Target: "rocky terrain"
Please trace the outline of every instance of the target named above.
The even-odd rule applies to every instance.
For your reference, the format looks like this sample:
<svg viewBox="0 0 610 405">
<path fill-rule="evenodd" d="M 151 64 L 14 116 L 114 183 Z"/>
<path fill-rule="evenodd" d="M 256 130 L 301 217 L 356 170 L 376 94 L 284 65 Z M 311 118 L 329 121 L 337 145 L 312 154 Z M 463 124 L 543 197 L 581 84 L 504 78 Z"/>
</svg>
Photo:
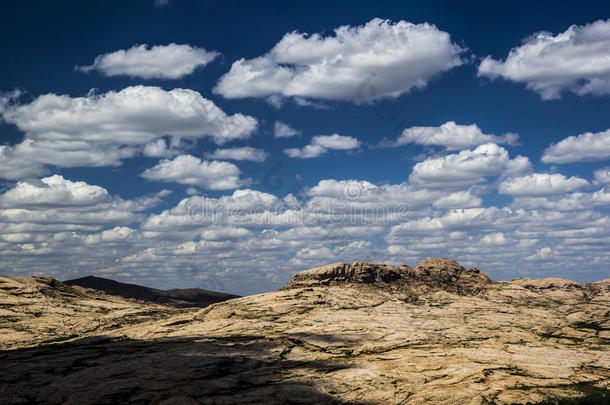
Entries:
<svg viewBox="0 0 610 405">
<path fill-rule="evenodd" d="M 279 291 L 228 300 L 202 309 L 184 309 L 123 299 L 68 286 L 51 279 L 7 277 L 0 278 L 1 319 L 0 394 L 3 403 L 40 403 L 73 404 L 102 403 L 209 404 L 266 403 L 449 404 L 610 403 L 610 279 L 586 285 L 563 279 L 519 279 L 508 282 L 494 282 L 478 269 L 467 269 L 448 259 L 427 259 L 415 267 L 363 263 L 338 263 L 298 273 Z"/>
<path fill-rule="evenodd" d="M 18 277 L 0 276 L 0 349 L 7 349 L 43 345 L 88 336 L 102 334 L 134 324 L 168 318 L 184 311 L 165 305 L 156 305 L 104 294 L 100 291 L 68 286 L 52 278 L 38 277 Z"/>
</svg>

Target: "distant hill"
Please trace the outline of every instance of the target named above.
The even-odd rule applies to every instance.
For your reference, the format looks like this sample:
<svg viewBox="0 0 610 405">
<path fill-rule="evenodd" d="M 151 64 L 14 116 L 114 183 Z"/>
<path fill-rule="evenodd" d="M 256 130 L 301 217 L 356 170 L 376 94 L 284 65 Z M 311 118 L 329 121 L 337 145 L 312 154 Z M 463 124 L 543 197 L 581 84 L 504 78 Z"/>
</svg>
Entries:
<svg viewBox="0 0 610 405">
<path fill-rule="evenodd" d="M 119 296 L 125 298 L 129 298 L 142 301 L 168 305 L 185 308 L 188 307 L 205 307 L 211 304 L 239 297 L 235 295 L 195 288 L 183 289 L 161 290 L 138 285 L 119 282 L 109 279 L 92 276 L 64 281 L 67 285 L 99 290 L 109 295 Z"/>
</svg>

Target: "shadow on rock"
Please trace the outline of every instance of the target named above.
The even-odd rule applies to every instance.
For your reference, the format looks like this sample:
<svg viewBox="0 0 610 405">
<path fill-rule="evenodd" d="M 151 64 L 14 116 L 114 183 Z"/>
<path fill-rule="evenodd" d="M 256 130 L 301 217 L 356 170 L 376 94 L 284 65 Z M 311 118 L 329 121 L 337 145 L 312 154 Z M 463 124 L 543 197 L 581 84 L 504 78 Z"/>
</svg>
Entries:
<svg viewBox="0 0 610 405">
<path fill-rule="evenodd" d="M 320 392 L 314 388 L 315 380 L 306 377 L 314 371 L 322 374 L 349 367 L 330 361 L 293 361 L 284 359 L 285 345 L 259 336 L 206 337 L 151 340 L 114 339 L 99 336 L 66 343 L 0 352 L 0 396 L 5 404 L 37 403 L 60 404 L 114 404 L 118 403 L 149 404 L 228 404 L 243 403 L 290 404 L 339 404 L 346 403 L 333 396 Z"/>
</svg>

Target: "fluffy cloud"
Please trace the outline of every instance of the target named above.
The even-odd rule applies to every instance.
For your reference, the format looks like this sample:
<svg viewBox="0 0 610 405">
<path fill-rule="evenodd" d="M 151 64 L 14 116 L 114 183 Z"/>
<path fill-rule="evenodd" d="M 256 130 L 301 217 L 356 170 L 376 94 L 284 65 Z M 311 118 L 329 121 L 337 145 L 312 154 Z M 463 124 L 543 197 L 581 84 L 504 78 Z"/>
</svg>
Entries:
<svg viewBox="0 0 610 405">
<path fill-rule="evenodd" d="M 409 178 L 413 183 L 429 187 L 446 187 L 451 188 L 462 187 L 485 182 L 485 177 L 503 175 L 518 174 L 531 170 L 531 162 L 525 157 L 519 156 L 511 160 L 507 150 L 493 143 L 488 143 L 471 150 L 463 150 L 456 154 L 452 154 L 442 157 L 429 158 L 415 165 Z"/>
<path fill-rule="evenodd" d="M 469 191 L 461 191 L 455 192 L 445 196 L 438 198 L 433 204 L 434 207 L 440 209 L 463 208 L 473 208 L 481 206 L 482 200 L 478 197 L 474 195 Z"/>
<path fill-rule="evenodd" d="M 336 29 L 334 35 L 326 37 L 320 34 L 309 35 L 296 32 L 288 33 L 265 55 L 250 60 L 242 59 L 234 62 L 229 72 L 220 79 L 214 91 L 228 98 L 263 97 L 274 95 L 341 100 L 362 101 L 385 97 L 394 97 L 416 88 L 424 87 L 431 78 L 463 63 L 461 56 L 463 49 L 451 41 L 450 35 L 427 23 L 415 24 L 403 21 L 393 22 L 376 18 L 361 26 L 342 26 Z"/>
<path fill-rule="evenodd" d="M 72 97 L 65 95 L 46 94 L 38 97 L 30 104 L 8 106 L 2 110 L 3 119 L 15 125 L 26 134 L 28 138 L 36 141 L 97 142 L 105 143 L 120 137 L 124 144 L 140 144 L 164 135 L 191 138 L 211 137 L 219 144 L 230 140 L 247 138 L 256 127 L 257 122 L 254 118 L 238 114 L 229 116 L 217 107 L 213 102 L 202 97 L 198 92 L 187 89 L 177 89 L 166 91 L 158 87 L 142 86 L 132 86 L 117 92 L 113 91 L 100 95 L 90 93 L 85 97 Z"/>
<path fill-rule="evenodd" d="M 388 239 L 396 241 L 395 237 L 401 236 L 418 235 L 440 231 L 446 232 L 461 231 L 490 231 L 507 228 L 509 229 L 515 226 L 511 224 L 510 218 L 515 214 L 508 209 L 501 209 L 494 207 L 488 208 L 453 209 L 439 215 L 422 217 L 407 221 L 392 227 L 388 235 Z"/>
<path fill-rule="evenodd" d="M 596 133 L 587 132 L 577 136 L 570 136 L 546 148 L 541 160 L 546 163 L 555 163 L 559 164 L 582 161 L 601 160 L 610 158 L 610 129 L 605 131 Z"/>
<path fill-rule="evenodd" d="M 541 197 L 535 196 L 522 196 L 514 198 L 511 208 L 517 209 L 536 210 L 550 210 L 560 212 L 591 210 L 596 206 L 601 206 L 606 205 L 610 202 L 608 193 L 603 189 L 592 193 L 575 192 L 568 194 L 558 194 Z"/>
<path fill-rule="evenodd" d="M 575 176 L 568 178 L 561 174 L 548 174 L 535 173 L 525 176 L 506 179 L 499 184 L 499 193 L 515 196 L 546 196 L 566 193 L 575 191 L 590 186 L 587 180 Z"/>
<path fill-rule="evenodd" d="M 286 213 L 281 210 L 287 207 L 282 200 L 271 194 L 248 189 L 234 191 L 231 195 L 227 195 L 216 198 L 211 198 L 203 196 L 194 196 L 184 199 L 174 208 L 150 216 L 142 225 L 142 229 L 150 233 L 154 236 L 172 233 L 190 232 L 194 235 L 203 228 L 220 226 L 241 227 L 247 225 L 260 227 L 264 225 L 269 227 L 296 224 L 292 221 L 286 222 L 274 216 L 276 212 L 280 216 Z"/>
<path fill-rule="evenodd" d="M 44 166 L 40 163 L 26 160 L 22 154 L 14 154 L 14 148 L 6 145 L 0 145 L 0 177 L 7 179 L 19 179 L 36 176 L 40 174 L 44 174 L 45 172 Z"/>
<path fill-rule="evenodd" d="M 480 243 L 484 244 L 485 245 L 503 245 L 507 243 L 508 242 L 503 233 L 499 232 L 495 233 L 490 233 L 485 235 L 480 239 Z"/>
<path fill-rule="evenodd" d="M 582 223 L 586 223 L 597 228 L 597 232 L 603 235 L 603 229 L 608 229 L 609 224 L 609 218 L 591 210 L 584 209 L 579 211 L 559 212 L 551 210 L 544 211 L 520 209 L 512 209 L 508 207 L 500 208 L 491 206 L 486 208 L 454 209 L 428 216 L 415 218 L 391 227 L 386 239 L 389 243 L 396 244 L 415 238 L 419 238 L 423 235 L 432 236 L 442 236 L 446 241 L 450 240 L 453 234 L 462 239 L 469 234 L 502 232 L 505 236 L 510 235 L 515 239 L 534 239 L 569 236 L 578 237 L 578 231 L 583 229 Z"/>
<path fill-rule="evenodd" d="M 267 154 L 264 150 L 251 147 L 233 147 L 235 148 L 221 149 L 216 150 L 212 153 L 207 155 L 210 159 L 218 159 L 241 160 L 248 160 L 258 162 L 263 162 L 267 158 Z"/>
<path fill-rule="evenodd" d="M 251 233 L 248 229 L 241 227 L 214 226 L 213 226 L 204 230 L 200 235 L 203 240 L 210 241 L 218 241 L 237 240 L 242 239 L 250 235 Z"/>
<path fill-rule="evenodd" d="M 27 182 L 18 182 L 15 187 L 5 192 L 0 198 L 0 207 L 10 207 L 14 208 L 33 207 L 53 207 L 72 206 L 70 207 L 92 205 L 108 201 L 110 197 L 108 193 L 104 188 L 82 182 L 73 182 L 64 178 L 59 175 L 54 175 L 40 180 L 40 184 L 34 184 Z"/>
<path fill-rule="evenodd" d="M 60 279 L 69 278 L 70 272 L 81 271 L 83 275 L 96 271 L 103 273 L 104 269 L 130 251 L 139 249 L 137 229 L 129 226 L 146 218 L 141 212 L 157 205 L 166 192 L 133 200 L 126 200 L 111 195 L 104 188 L 79 181 L 72 181 L 56 174 L 36 181 L 18 182 L 16 186 L 0 195 L 0 245 L 3 253 L 2 272 L 12 274 L 43 273 Z"/>
<path fill-rule="evenodd" d="M 498 61 L 488 57 L 480 64 L 478 74 L 492 78 L 501 77 L 516 82 L 525 83 L 527 88 L 539 93 L 543 99 L 555 99 L 561 97 L 562 92 L 568 90 L 580 95 L 588 94 L 599 95 L 610 94 L 610 61 L 607 56 L 610 52 L 610 20 L 600 20 L 593 23 L 581 26 L 574 25 L 557 35 L 546 32 L 537 33 L 524 40 L 523 45 L 512 49 L 504 61 Z"/>
<path fill-rule="evenodd" d="M 165 140 L 160 138 L 145 145 L 142 152 L 144 156 L 151 157 L 172 157 L 180 153 L 180 149 L 181 143 L 177 138 L 173 138 L 173 139 L 169 148 Z"/>
<path fill-rule="evenodd" d="M 15 125 L 26 134 L 22 142 L 13 146 L 3 146 L 0 150 L 0 167 L 14 168 L 0 173 L 3 178 L 20 178 L 41 173 L 46 165 L 54 165 L 62 167 L 98 166 L 119 166 L 122 160 L 136 155 L 142 151 L 150 156 L 159 155 L 166 152 L 158 139 L 168 135 L 176 139 L 198 139 L 209 135 L 218 145 L 236 139 L 248 138 L 257 126 L 257 119 L 239 114 L 227 115 L 211 101 L 204 98 L 197 92 L 186 89 L 177 89 L 166 91 L 158 87 L 132 86 L 117 92 L 111 91 L 101 95 L 91 93 L 84 97 L 72 97 L 65 95 L 46 94 L 38 97 L 31 103 L 21 105 L 6 101 L 0 104 L 0 114 L 5 121 Z"/>
<path fill-rule="evenodd" d="M 276 121 L 274 125 L 274 136 L 277 138 L 287 138 L 295 136 L 301 133 L 287 124 L 284 123 L 279 121 Z"/>
<path fill-rule="evenodd" d="M 391 146 L 396 146 L 413 143 L 429 146 L 441 146 L 448 150 L 461 150 L 487 143 L 502 143 L 513 144 L 518 140 L 518 135 L 511 133 L 499 136 L 484 134 L 476 124 L 468 125 L 459 125 L 452 121 L 450 121 L 438 127 L 434 127 L 418 126 L 405 129 L 397 140 Z"/>
<path fill-rule="evenodd" d="M 73 182 L 59 175 L 55 175 L 43 178 L 38 182 L 19 182 L 11 189 L 0 195 L 0 234 L 23 232 L 38 232 L 51 233 L 60 231 L 81 230 L 96 230 L 103 226 L 119 224 L 127 224 L 133 222 L 139 218 L 136 212 L 144 210 L 156 205 L 159 201 L 158 197 L 144 197 L 130 201 L 111 196 L 104 188 L 82 182 Z"/>
<path fill-rule="evenodd" d="M 321 181 L 315 186 L 305 191 L 306 195 L 311 198 L 305 202 L 304 209 L 307 213 L 306 217 L 312 222 L 317 224 L 384 225 L 400 222 L 400 220 L 412 216 L 446 194 L 440 191 L 417 188 L 405 183 L 392 185 L 375 185 L 367 181 L 351 180 L 343 180 L 339 181 L 330 179 Z"/>
<path fill-rule="evenodd" d="M 122 226 L 118 226 L 111 229 L 95 234 L 87 235 L 84 243 L 91 244 L 98 244 L 103 242 L 112 243 L 123 243 L 129 240 L 136 232 L 135 230 L 128 227 Z"/>
<path fill-rule="evenodd" d="M 348 150 L 360 148 L 360 142 L 355 138 L 347 136 L 343 136 L 336 134 L 326 136 L 313 136 L 311 143 L 302 148 L 290 148 L 283 150 L 289 157 L 298 158 L 312 158 L 320 156 L 331 150 Z"/>
<path fill-rule="evenodd" d="M 595 180 L 597 183 L 606 184 L 610 184 L 610 167 L 605 167 L 594 172 Z"/>
<path fill-rule="evenodd" d="M 124 75 L 149 79 L 157 78 L 166 79 L 178 79 L 190 74 L 198 67 L 207 65 L 219 55 L 217 52 L 209 52 L 202 48 L 192 47 L 188 45 L 171 44 L 150 47 L 146 44 L 134 46 L 128 49 L 123 49 L 97 56 L 92 65 L 75 67 L 77 70 L 88 72 L 94 70 L 101 72 L 107 76 L 115 76 Z"/>
<path fill-rule="evenodd" d="M 239 168 L 232 163 L 219 161 L 205 161 L 190 155 L 180 155 L 172 160 L 165 159 L 160 161 L 157 165 L 144 171 L 141 176 L 149 180 L 168 182 L 176 182 L 181 184 L 196 185 L 205 189 L 216 190 L 236 189 L 245 183 L 239 178 L 240 172 Z"/>
</svg>

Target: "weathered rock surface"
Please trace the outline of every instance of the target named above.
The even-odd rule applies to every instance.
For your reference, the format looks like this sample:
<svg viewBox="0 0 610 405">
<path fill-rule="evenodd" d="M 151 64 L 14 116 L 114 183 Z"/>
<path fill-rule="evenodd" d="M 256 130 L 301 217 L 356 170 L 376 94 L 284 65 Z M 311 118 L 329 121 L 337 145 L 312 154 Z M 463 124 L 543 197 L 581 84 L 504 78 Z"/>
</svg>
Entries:
<svg viewBox="0 0 610 405">
<path fill-rule="evenodd" d="M 20 277 L 0 276 L 0 349 L 38 345 L 103 333 L 131 325 L 158 319 L 165 319 L 182 311 L 165 305 L 151 305 L 104 294 L 97 291 L 90 291 L 77 287 L 71 287 L 51 278 L 39 277 Z"/>
<path fill-rule="evenodd" d="M 428 259 L 416 267 L 376 265 L 371 263 L 335 264 L 299 273 L 280 291 L 228 300 L 200 310 L 189 309 L 107 330 L 100 336 L 34 347 L 32 340 L 2 346 L 15 348 L 0 352 L 0 396 L 8 403 L 95 403 L 222 404 L 245 403 L 481 404 L 541 403 L 567 397 L 582 403 L 608 403 L 610 383 L 610 280 L 585 285 L 562 279 L 491 281 L 477 269 L 467 269 L 448 259 Z M 1 325 L 8 335 L 23 322 L 18 319 Z M 54 308 L 48 307 L 38 318 L 43 324 Z"/>
<path fill-rule="evenodd" d="M 490 280 L 486 275 L 476 268 L 466 269 L 458 263 L 450 259 L 438 258 L 431 258 L 423 261 L 414 268 L 407 265 L 396 267 L 383 264 L 376 264 L 364 262 L 331 264 L 297 273 L 283 289 L 336 285 L 344 283 L 351 284 L 368 284 L 391 290 L 401 290 L 412 294 L 416 297 L 432 288 L 438 289 L 463 295 L 468 295 L 480 293 L 488 286 Z"/>
</svg>

